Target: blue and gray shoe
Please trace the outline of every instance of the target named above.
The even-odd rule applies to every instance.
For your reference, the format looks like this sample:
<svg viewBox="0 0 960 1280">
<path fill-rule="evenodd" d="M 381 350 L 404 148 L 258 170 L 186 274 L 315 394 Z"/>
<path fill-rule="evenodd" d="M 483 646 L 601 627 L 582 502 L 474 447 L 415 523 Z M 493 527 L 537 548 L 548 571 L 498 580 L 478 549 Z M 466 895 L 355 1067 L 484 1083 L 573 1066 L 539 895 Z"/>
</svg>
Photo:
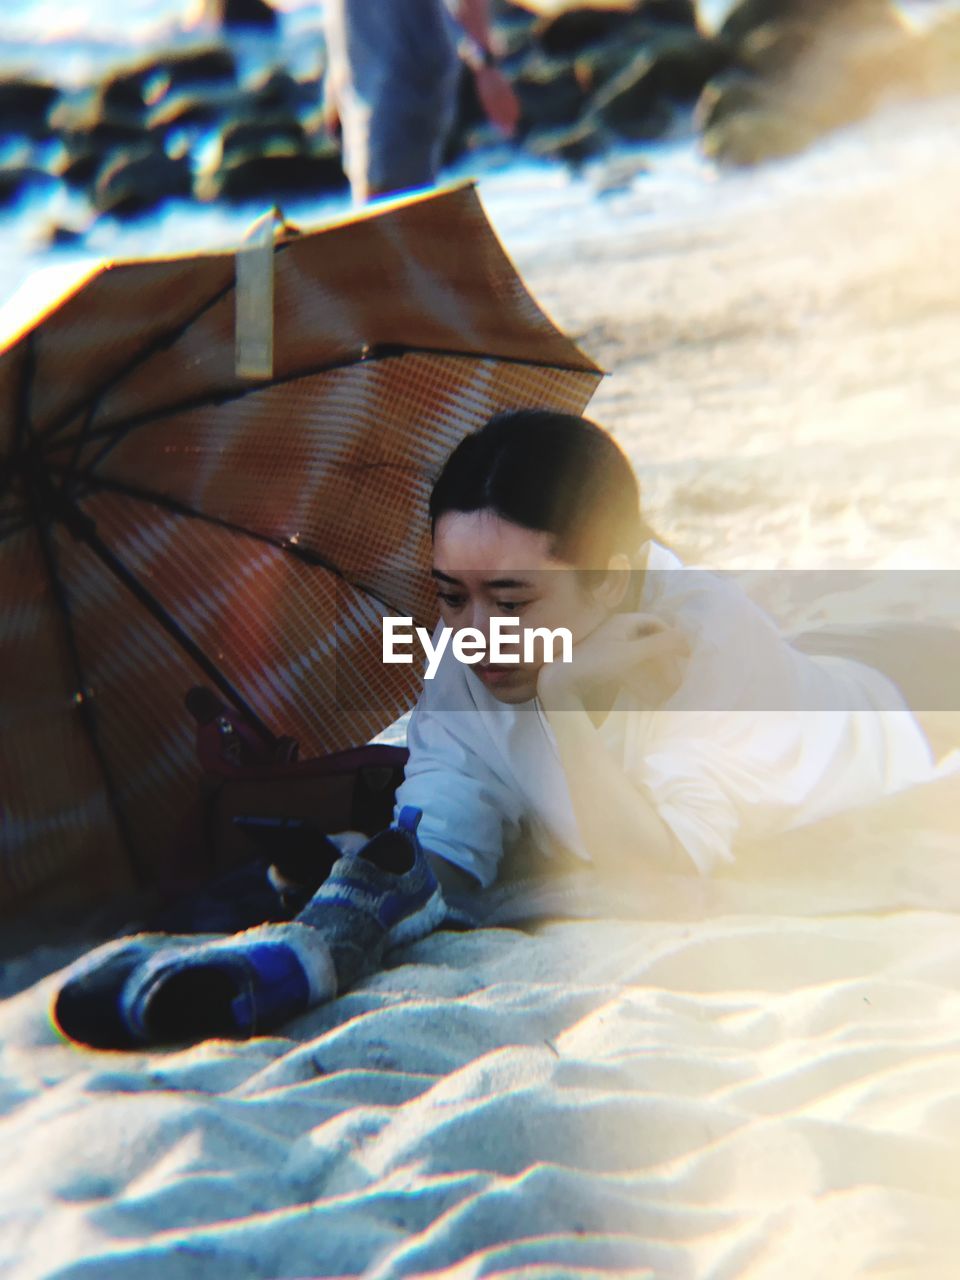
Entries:
<svg viewBox="0 0 960 1280">
<path fill-rule="evenodd" d="M 444 922 L 448 910 L 437 881 L 415 834 L 423 812 L 407 805 L 401 809 L 395 825 L 377 834 L 355 854 L 338 860 L 309 903 L 296 917 L 297 922 L 309 925 L 320 933 L 332 953 L 340 991 L 378 967 L 384 951 L 423 937 Z"/>
<path fill-rule="evenodd" d="M 330 950 L 315 930 L 293 922 L 262 925 L 229 938 L 181 942 L 148 935 L 126 941 L 119 949 L 100 949 L 73 970 L 55 1000 L 53 1012 L 57 1025 L 70 1039 L 100 1049 L 123 1049 L 191 1042 L 217 1037 L 246 1037 L 267 1032 L 337 994 L 337 979 Z"/>
<path fill-rule="evenodd" d="M 315 1005 L 335 997 L 338 985 L 330 951 L 314 931 L 293 922 L 262 925 L 235 936 L 189 946 L 173 946 L 157 953 L 137 971 L 123 993 L 122 1005 L 125 1017 L 139 1043 L 158 1044 L 194 1041 L 216 1037 L 247 1037 L 271 1031 Z"/>
<path fill-rule="evenodd" d="M 270 1031 L 313 1006 L 329 1000 L 378 967 L 385 949 L 425 936 L 445 920 L 448 908 L 415 834 L 422 812 L 405 806 L 396 825 L 377 834 L 354 855 L 341 857 L 295 921 L 262 925 L 232 937 L 183 942 L 147 934 L 97 951 L 75 967 L 55 999 L 54 1017 L 63 1032 L 73 1040 L 98 1048 L 120 1049 L 196 1041 L 214 1037 L 245 1037 Z"/>
</svg>

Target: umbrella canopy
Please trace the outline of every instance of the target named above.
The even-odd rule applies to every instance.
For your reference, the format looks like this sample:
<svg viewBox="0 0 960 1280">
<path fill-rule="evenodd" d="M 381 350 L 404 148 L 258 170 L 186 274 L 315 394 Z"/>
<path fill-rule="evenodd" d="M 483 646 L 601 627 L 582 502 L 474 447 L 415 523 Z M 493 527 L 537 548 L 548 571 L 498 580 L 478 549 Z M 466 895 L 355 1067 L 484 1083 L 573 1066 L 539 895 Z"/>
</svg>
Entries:
<svg viewBox="0 0 960 1280">
<path fill-rule="evenodd" d="M 471 186 L 395 202 L 312 233 L 280 238 L 273 250 L 275 348 L 271 378 L 252 382 L 235 368 L 236 255 L 230 252 L 99 265 L 0 349 L 0 911 L 32 894 L 78 901 L 157 874 L 197 789 L 193 733 L 182 706 L 186 689 L 208 684 L 259 724 L 296 737 L 307 755 L 362 742 L 411 706 L 418 690 L 414 667 L 382 664 L 382 616 L 393 612 L 433 623 L 426 500 L 439 466 L 461 437 L 502 407 L 545 406 L 580 412 L 595 389 L 600 370 L 539 311 L 503 251 Z"/>
</svg>

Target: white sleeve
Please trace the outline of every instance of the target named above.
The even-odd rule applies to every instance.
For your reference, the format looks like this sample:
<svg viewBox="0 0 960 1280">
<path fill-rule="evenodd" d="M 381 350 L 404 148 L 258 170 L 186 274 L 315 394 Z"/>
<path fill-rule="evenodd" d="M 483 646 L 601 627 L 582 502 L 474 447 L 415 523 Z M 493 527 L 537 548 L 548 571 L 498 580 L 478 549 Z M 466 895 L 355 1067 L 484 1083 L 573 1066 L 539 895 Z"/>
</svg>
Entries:
<svg viewBox="0 0 960 1280">
<path fill-rule="evenodd" d="M 402 805 L 414 805 L 424 813 L 418 831 L 423 846 L 475 877 L 486 888 L 494 882 L 505 845 L 517 836 L 524 807 L 519 791 L 495 767 L 493 753 L 483 751 L 483 727 L 479 710 L 433 707 L 429 686 L 412 713 L 407 740 L 410 756 L 396 798 L 397 813 Z"/>
<path fill-rule="evenodd" d="M 736 839 L 761 838 L 863 804 L 932 776 L 933 761 L 924 735 L 890 683 L 876 672 L 845 659 L 817 659 L 798 652 L 783 638 L 770 619 L 746 599 L 728 599 L 724 611 L 713 613 L 711 625 L 692 648 L 689 677 L 665 707 L 635 720 L 626 745 L 626 767 L 702 874 L 732 859 Z"/>
<path fill-rule="evenodd" d="M 795 824 L 805 806 L 825 780 L 843 772 L 850 755 L 848 713 L 733 710 L 720 712 L 667 712 L 657 717 L 631 773 L 701 873 L 708 874 L 720 863 L 733 861 L 733 845 L 738 838 L 757 837 Z"/>
</svg>

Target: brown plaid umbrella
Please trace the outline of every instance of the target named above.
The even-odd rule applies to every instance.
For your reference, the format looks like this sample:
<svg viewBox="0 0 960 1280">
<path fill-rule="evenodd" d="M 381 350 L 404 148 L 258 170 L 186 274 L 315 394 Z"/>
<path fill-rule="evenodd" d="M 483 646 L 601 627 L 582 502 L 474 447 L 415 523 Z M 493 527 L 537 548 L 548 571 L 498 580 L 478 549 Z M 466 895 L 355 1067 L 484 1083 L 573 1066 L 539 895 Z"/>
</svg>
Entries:
<svg viewBox="0 0 960 1280">
<path fill-rule="evenodd" d="M 0 907 L 38 895 L 80 899 L 154 876 L 197 785 L 192 730 L 183 713 L 183 693 L 195 684 L 209 685 L 263 728 L 293 735 L 308 755 L 362 742 L 412 705 L 417 689 L 413 667 L 382 665 L 383 613 L 409 614 L 429 626 L 434 612 L 424 573 L 428 550 L 425 498 L 443 459 L 462 436 L 500 408 L 544 405 L 580 412 L 595 389 L 600 371 L 537 309 L 493 233 L 471 186 L 395 203 L 310 234 L 282 236 L 273 250 L 274 360 L 269 380 L 241 378 L 235 368 L 236 255 L 229 253 L 105 264 L 0 351 Z"/>
</svg>

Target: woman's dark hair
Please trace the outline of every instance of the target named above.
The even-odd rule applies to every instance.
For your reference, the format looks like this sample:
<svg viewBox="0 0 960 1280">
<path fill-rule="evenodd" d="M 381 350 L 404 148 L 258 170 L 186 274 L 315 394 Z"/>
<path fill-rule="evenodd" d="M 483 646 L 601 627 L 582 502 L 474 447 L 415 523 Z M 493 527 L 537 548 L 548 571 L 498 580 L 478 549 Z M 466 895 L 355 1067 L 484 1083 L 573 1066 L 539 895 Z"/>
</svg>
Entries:
<svg viewBox="0 0 960 1280">
<path fill-rule="evenodd" d="M 429 508 L 432 526 L 447 512 L 470 512 L 487 509 L 516 524 L 552 535 L 552 555 L 573 565 L 600 568 L 616 553 L 632 555 L 642 542 L 655 536 L 641 515 L 639 485 L 629 460 L 611 436 L 596 424 L 576 415 L 551 411 L 522 409 L 500 413 L 471 435 L 465 437 L 449 457 L 433 488 Z"/>
</svg>

